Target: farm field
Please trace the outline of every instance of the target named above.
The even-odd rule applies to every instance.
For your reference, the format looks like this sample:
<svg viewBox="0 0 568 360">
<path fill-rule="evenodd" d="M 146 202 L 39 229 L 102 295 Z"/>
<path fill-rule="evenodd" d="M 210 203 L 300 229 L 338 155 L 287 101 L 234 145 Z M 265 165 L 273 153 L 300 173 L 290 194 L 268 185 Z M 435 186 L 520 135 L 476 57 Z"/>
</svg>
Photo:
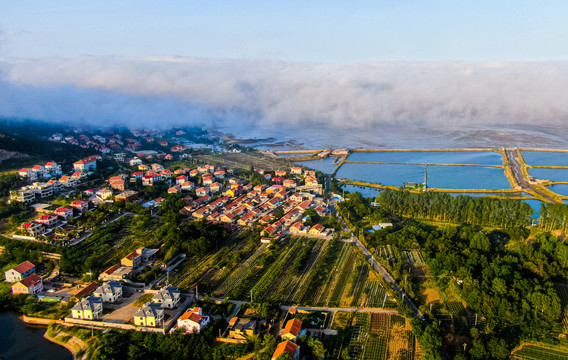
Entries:
<svg viewBox="0 0 568 360">
<path fill-rule="evenodd" d="M 192 285 L 197 284 L 200 292 L 210 294 L 214 297 L 249 300 L 252 292 L 254 301 L 278 302 L 285 305 L 295 305 L 340 307 L 396 307 L 378 276 L 355 247 L 348 243 L 298 237 L 288 237 L 280 244 L 270 248 L 267 244 L 252 245 L 246 236 L 239 236 L 217 252 L 209 254 L 197 261 L 187 261 L 171 275 L 171 283 L 183 289 L 189 289 Z M 239 256 L 232 260 L 232 255 Z"/>
<path fill-rule="evenodd" d="M 401 251 L 401 253 L 403 261 L 406 265 L 417 266 L 422 266 L 426 265 L 426 264 L 420 250 L 412 250 L 408 251 Z"/>
<path fill-rule="evenodd" d="M 329 352 L 326 358 L 333 359 L 341 359 L 340 352 L 346 348 L 351 359 L 379 360 L 398 359 L 415 359 L 416 340 L 412 333 L 409 321 L 403 317 L 396 315 L 358 312 L 356 313 L 337 313 L 334 322 L 334 328 L 340 332 L 338 336 L 326 336 L 324 342 Z M 344 327 L 345 322 L 350 320 L 350 326 Z"/>
<path fill-rule="evenodd" d="M 511 359 L 528 360 L 563 360 L 568 359 L 568 348 L 560 346 L 547 345 L 535 344 L 522 344 L 521 347 L 513 351 L 511 355 Z"/>
</svg>

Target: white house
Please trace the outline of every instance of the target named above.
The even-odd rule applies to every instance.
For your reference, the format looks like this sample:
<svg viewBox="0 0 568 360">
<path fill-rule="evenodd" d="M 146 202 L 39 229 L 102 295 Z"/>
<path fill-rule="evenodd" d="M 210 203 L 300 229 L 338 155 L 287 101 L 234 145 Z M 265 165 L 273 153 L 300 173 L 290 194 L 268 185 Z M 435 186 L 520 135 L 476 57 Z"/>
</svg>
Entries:
<svg viewBox="0 0 568 360">
<path fill-rule="evenodd" d="M 159 292 L 154 295 L 153 300 L 152 298 L 153 303 L 161 304 L 162 308 L 166 308 L 171 309 L 177 307 L 181 299 L 181 294 L 178 288 L 169 285 L 166 287 L 162 288 Z"/>
<path fill-rule="evenodd" d="M 108 302 L 112 303 L 122 299 L 123 290 L 122 289 L 122 285 L 120 282 L 111 280 L 98 287 L 93 293 L 94 296 L 101 298 L 103 302 Z"/>
<path fill-rule="evenodd" d="M 177 327 L 185 329 L 187 333 L 200 333 L 201 329 L 207 325 L 210 321 L 209 317 L 202 314 L 202 308 L 196 307 L 184 313 L 177 321 Z"/>
<path fill-rule="evenodd" d="M 29 261 L 25 261 L 17 266 L 5 272 L 5 276 L 6 282 L 15 282 L 20 281 L 24 278 L 31 274 L 35 273 L 35 265 Z"/>
</svg>

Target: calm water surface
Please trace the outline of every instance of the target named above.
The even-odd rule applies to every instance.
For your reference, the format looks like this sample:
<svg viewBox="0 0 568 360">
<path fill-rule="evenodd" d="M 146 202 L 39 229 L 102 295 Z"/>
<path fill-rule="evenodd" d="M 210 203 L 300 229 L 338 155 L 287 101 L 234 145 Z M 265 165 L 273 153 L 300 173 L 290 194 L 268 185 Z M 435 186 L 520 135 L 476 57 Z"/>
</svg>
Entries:
<svg viewBox="0 0 568 360">
<path fill-rule="evenodd" d="M 19 319 L 16 314 L 9 312 L 0 312 L 0 357 L 4 360 L 70 360 L 73 358 L 71 353 L 65 348 L 49 341 L 43 337 L 46 331 L 46 327 L 35 327 L 29 326 Z"/>
<path fill-rule="evenodd" d="M 428 186 L 432 188 L 459 189 L 507 189 L 511 188 L 510 183 L 506 177 L 502 168 L 486 167 L 450 166 L 428 166 Z"/>
<path fill-rule="evenodd" d="M 523 157 L 526 163 L 530 165 L 551 166 L 568 166 L 568 153 L 564 152 L 553 152 L 531 151 L 522 151 Z"/>
<path fill-rule="evenodd" d="M 539 179 L 544 179 L 554 181 L 568 181 L 568 169 L 560 169 L 538 168 L 529 168 L 529 174 Z"/>
<path fill-rule="evenodd" d="M 373 162 L 390 162 L 423 163 L 458 164 L 498 165 L 502 165 L 502 156 L 498 153 L 490 151 L 460 151 L 438 152 L 355 152 L 348 156 L 348 161 Z"/>
<path fill-rule="evenodd" d="M 346 191 L 353 192 L 357 192 L 361 193 L 362 196 L 366 198 L 374 198 L 379 194 L 381 190 L 379 189 L 369 187 L 365 187 L 352 185 L 342 185 L 344 186 L 340 187 Z"/>
</svg>

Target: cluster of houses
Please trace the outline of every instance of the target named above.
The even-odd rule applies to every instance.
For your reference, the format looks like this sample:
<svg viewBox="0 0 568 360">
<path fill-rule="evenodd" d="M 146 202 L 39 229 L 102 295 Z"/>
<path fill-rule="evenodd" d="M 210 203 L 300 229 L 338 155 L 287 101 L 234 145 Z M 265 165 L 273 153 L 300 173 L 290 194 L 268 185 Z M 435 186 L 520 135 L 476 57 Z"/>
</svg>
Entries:
<svg viewBox="0 0 568 360">
<path fill-rule="evenodd" d="M 296 344 L 297 339 L 302 335 L 302 321 L 295 319 L 290 319 L 286 324 L 282 332 L 281 337 L 282 342 L 279 343 L 275 351 L 272 356 L 272 360 L 276 359 L 285 353 L 288 353 L 294 359 L 299 359 L 300 350 L 300 346 Z"/>
<path fill-rule="evenodd" d="M 31 203 L 37 199 L 50 197 L 67 188 L 72 188 L 78 185 L 81 179 L 89 172 L 96 170 L 97 160 L 101 159 L 101 155 L 93 155 L 73 163 L 74 171 L 71 175 L 62 175 L 61 165 L 59 165 L 54 162 L 49 162 L 44 165 L 36 165 L 29 169 L 24 167 L 19 171 L 19 175 L 33 184 L 25 186 L 11 193 L 10 200 Z M 43 180 L 42 182 L 36 180 Z"/>
<path fill-rule="evenodd" d="M 89 202 L 85 200 L 74 200 L 67 206 L 60 207 L 48 213 L 39 216 L 32 221 L 21 224 L 16 234 L 23 234 L 23 235 L 35 238 L 52 232 L 55 228 L 66 224 L 68 219 L 73 218 L 75 213 L 82 214 L 89 210 Z"/>
<path fill-rule="evenodd" d="M 120 264 L 114 264 L 99 275 L 99 280 L 104 281 L 111 281 L 109 280 L 120 281 L 126 279 L 144 264 L 151 263 L 156 257 L 160 249 L 150 249 L 143 247 L 141 247 L 122 258 Z"/>
<path fill-rule="evenodd" d="M 28 261 L 26 261 L 5 272 L 5 281 L 9 283 L 14 283 L 11 288 L 13 295 L 20 294 L 36 295 L 43 291 L 43 281 L 40 276 L 36 274 L 36 268 L 34 264 Z"/>
<path fill-rule="evenodd" d="M 118 281 L 110 280 L 92 290 L 94 282 L 86 288 L 90 290 L 91 294 L 81 299 L 71 310 L 70 318 L 84 320 L 97 320 L 102 319 L 104 304 L 113 304 L 121 301 L 123 297 L 123 288 L 122 283 Z M 143 327 L 159 327 L 164 325 L 164 309 L 173 309 L 179 306 L 181 301 L 181 294 L 178 288 L 169 285 L 162 288 L 155 293 L 151 301 L 145 304 L 137 310 L 133 317 L 133 321 L 135 325 Z"/>
<path fill-rule="evenodd" d="M 209 184 L 209 188 L 203 187 L 196 190 L 197 199 L 184 208 L 182 212 L 190 215 L 195 219 L 205 219 L 210 221 L 245 226 L 251 226 L 256 223 L 264 227 L 263 231 L 268 235 L 273 236 L 286 231 L 293 234 L 324 236 L 329 236 L 333 235 L 333 229 L 326 229 L 320 224 L 309 226 L 305 225 L 304 211 L 311 208 L 320 216 L 328 215 L 328 210 L 323 199 L 314 194 L 306 192 L 299 192 L 293 187 L 287 187 L 281 184 L 261 185 L 243 184 L 239 179 L 229 178 L 227 182 L 227 187 L 222 195 L 213 200 L 212 195 L 218 191 L 218 183 Z M 303 180 L 311 186 L 318 183 L 311 170 L 303 172 L 302 168 L 292 167 L 291 173 L 297 175 L 296 180 L 302 180 L 298 174 L 303 174 Z M 286 174 L 285 170 L 277 170 L 276 173 Z M 205 186 L 206 175 L 203 175 L 203 182 Z M 210 187 L 214 185 L 214 191 Z M 278 214 L 282 215 L 279 219 Z"/>
</svg>

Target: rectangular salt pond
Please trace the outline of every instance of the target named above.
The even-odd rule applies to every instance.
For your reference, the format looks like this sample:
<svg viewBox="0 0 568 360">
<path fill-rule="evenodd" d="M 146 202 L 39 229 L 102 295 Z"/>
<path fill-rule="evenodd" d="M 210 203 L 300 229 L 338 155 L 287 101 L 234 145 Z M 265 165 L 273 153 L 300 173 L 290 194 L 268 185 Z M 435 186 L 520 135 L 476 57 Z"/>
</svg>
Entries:
<svg viewBox="0 0 568 360">
<path fill-rule="evenodd" d="M 306 161 L 296 162 L 296 164 L 308 167 L 312 169 L 320 171 L 325 174 L 332 174 L 338 166 L 333 164 L 335 157 L 329 157 L 325 159 Z"/>
<path fill-rule="evenodd" d="M 506 177 L 502 168 L 484 167 L 454 166 L 428 166 L 428 187 L 435 188 L 458 189 L 511 189 L 510 183 Z"/>
<path fill-rule="evenodd" d="M 568 181 L 568 169 L 561 169 L 539 168 L 531 168 L 528 170 L 530 175 L 538 179 L 556 181 Z"/>
<path fill-rule="evenodd" d="M 342 165 L 336 174 L 336 178 L 342 178 L 354 180 L 393 186 L 403 186 L 403 182 L 411 182 L 422 183 L 424 180 L 424 166 L 418 165 L 380 164 L 359 164 L 347 163 Z"/>
<path fill-rule="evenodd" d="M 432 188 L 463 189 L 510 189 L 510 184 L 504 174 L 504 170 L 500 168 L 484 167 L 452 166 L 428 166 L 428 186 Z M 363 164 L 345 163 L 338 171 L 336 175 L 338 178 L 342 178 L 394 186 L 403 186 L 403 182 L 409 182 L 422 183 L 424 180 L 424 166 L 418 165 L 384 164 Z"/>
<path fill-rule="evenodd" d="M 344 186 L 340 187 L 346 191 L 353 192 L 357 192 L 361 193 L 362 196 L 366 198 L 374 198 L 379 194 L 381 190 L 376 188 L 367 187 L 352 185 L 342 185 Z"/>
<path fill-rule="evenodd" d="M 501 154 L 491 151 L 447 151 L 442 152 L 420 151 L 410 151 L 408 152 L 355 152 L 349 155 L 347 160 L 351 161 L 366 162 L 390 162 L 413 163 L 427 163 L 450 164 L 466 164 L 489 165 L 502 165 L 503 163 Z"/>
<path fill-rule="evenodd" d="M 523 157 L 526 163 L 530 165 L 543 166 L 568 166 L 568 152 L 542 151 L 522 151 Z"/>
<path fill-rule="evenodd" d="M 547 187 L 550 189 L 550 190 L 560 195 L 567 196 L 568 196 L 568 184 L 558 184 Z"/>
</svg>

